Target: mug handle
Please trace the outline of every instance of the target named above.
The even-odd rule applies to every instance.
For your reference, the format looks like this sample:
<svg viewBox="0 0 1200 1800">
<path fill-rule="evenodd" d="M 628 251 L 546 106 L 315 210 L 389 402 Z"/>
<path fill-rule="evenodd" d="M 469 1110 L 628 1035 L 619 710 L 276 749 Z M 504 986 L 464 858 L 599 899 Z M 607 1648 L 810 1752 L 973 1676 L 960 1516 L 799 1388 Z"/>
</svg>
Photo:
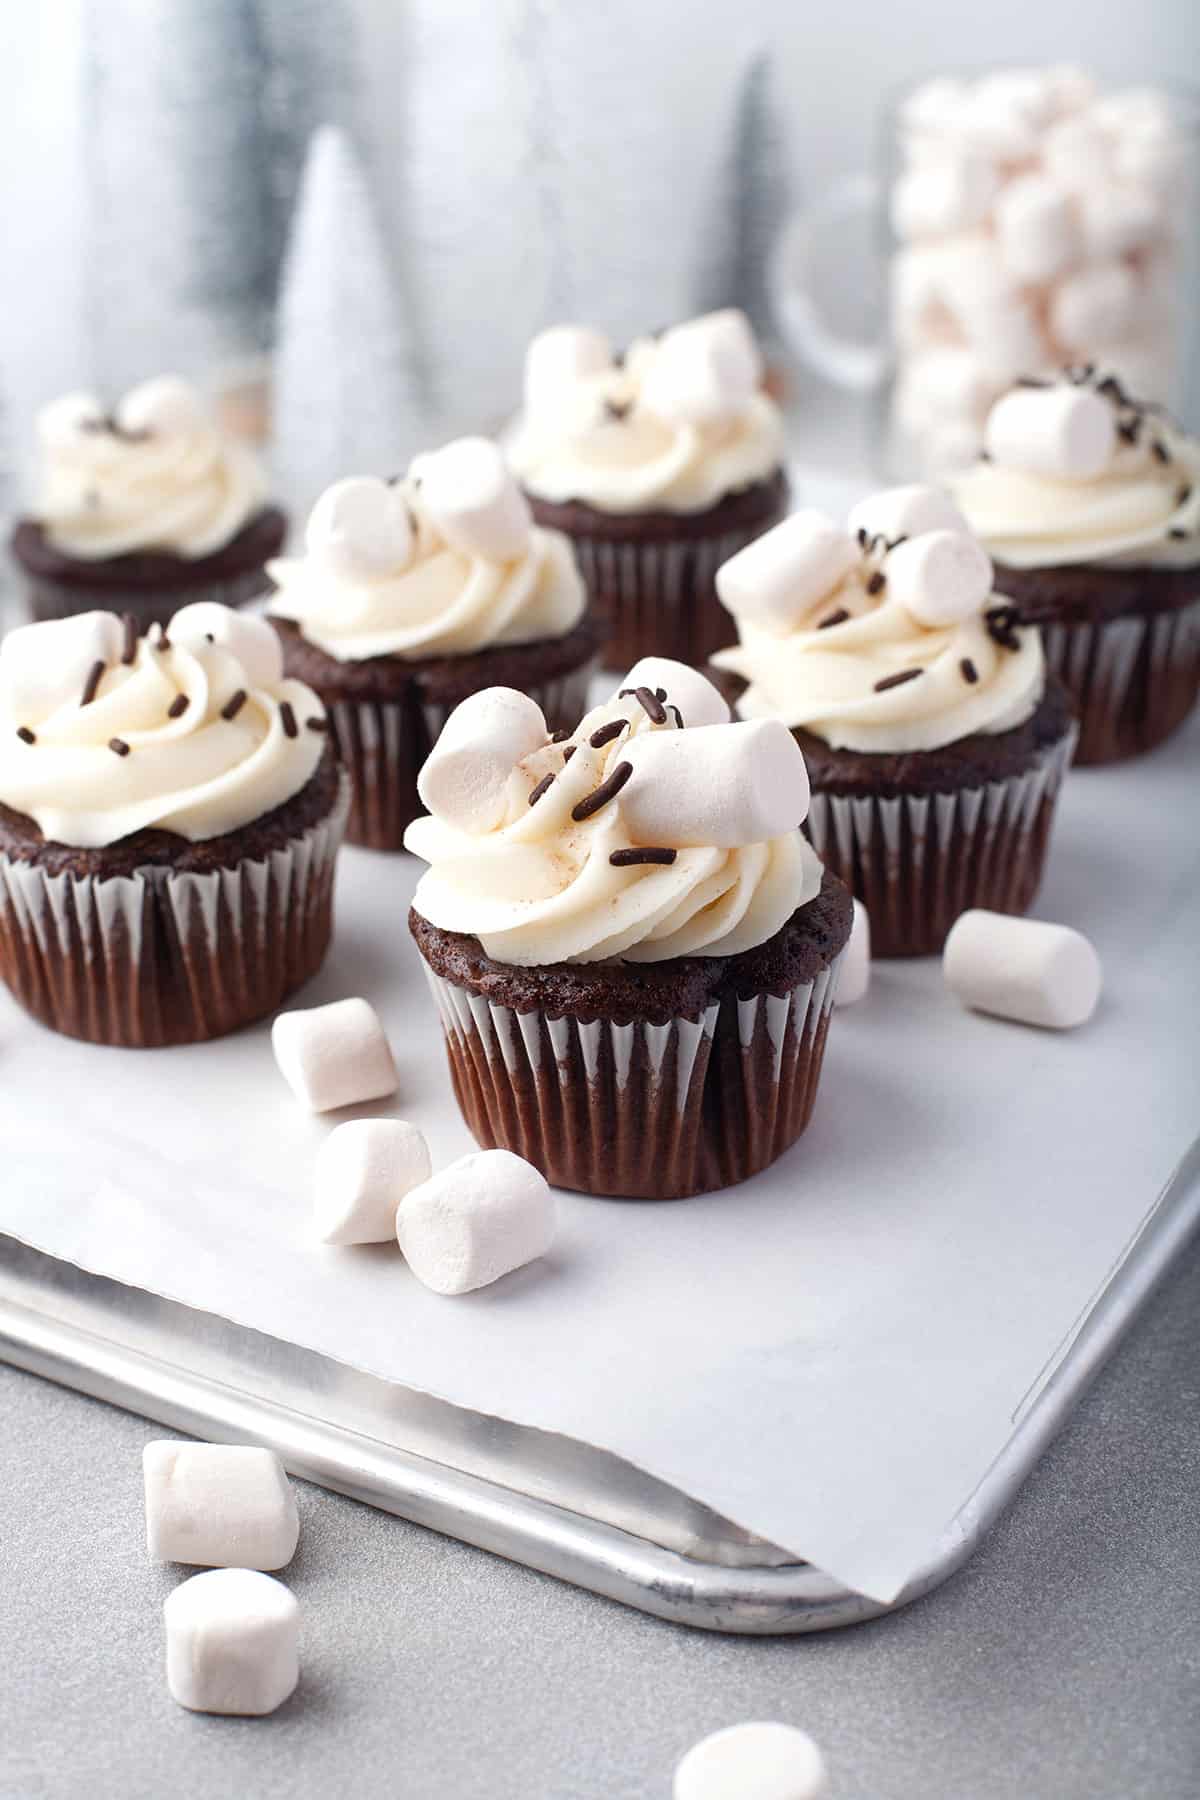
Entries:
<svg viewBox="0 0 1200 1800">
<path fill-rule="evenodd" d="M 823 200 L 798 212 L 790 219 L 770 251 L 767 273 L 770 297 L 777 324 L 790 347 L 816 371 L 839 386 L 858 391 L 872 390 L 884 380 L 888 367 L 888 353 L 884 343 L 867 344 L 843 336 L 830 325 L 813 296 L 812 272 L 826 228 L 860 216 L 874 215 L 879 201 L 879 183 L 872 175 L 862 172 L 841 178 Z"/>
</svg>

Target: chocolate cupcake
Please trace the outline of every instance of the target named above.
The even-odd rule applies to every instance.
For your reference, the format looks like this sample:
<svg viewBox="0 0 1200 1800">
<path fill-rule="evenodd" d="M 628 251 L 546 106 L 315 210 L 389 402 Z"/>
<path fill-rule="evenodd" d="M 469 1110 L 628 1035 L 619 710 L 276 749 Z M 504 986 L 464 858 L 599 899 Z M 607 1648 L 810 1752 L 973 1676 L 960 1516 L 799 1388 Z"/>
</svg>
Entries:
<svg viewBox="0 0 1200 1800">
<path fill-rule="evenodd" d="M 720 564 L 787 514 L 782 417 L 762 388 L 762 358 L 743 314 L 729 309 L 634 343 L 617 363 L 602 335 L 583 328 L 557 326 L 535 338 L 527 356 L 524 413 L 509 453 L 539 522 L 570 535 L 592 600 L 605 622 L 605 664 L 622 669 L 652 652 L 698 664 L 732 638 L 732 628 L 716 597 L 715 574 Z"/>
<path fill-rule="evenodd" d="M 997 402 L 987 423 L 987 457 L 953 483 L 956 499 L 995 561 L 996 586 L 1015 605 L 1022 620 L 1040 625 L 1048 665 L 1070 689 L 1081 715 L 1076 761 L 1102 764 L 1153 749 L 1184 721 L 1200 693 L 1200 447 L 1158 410 L 1133 401 L 1117 379 L 1084 368 L 1053 382 L 1026 382 Z"/>
<path fill-rule="evenodd" d="M 553 727 L 574 723 L 584 705 L 600 639 L 569 544 L 563 535 L 536 527 L 498 449 L 484 439 L 464 439 L 415 460 L 406 479 L 391 484 L 369 477 L 340 481 L 319 500 L 308 523 L 305 556 L 271 563 L 276 590 L 268 609 L 280 632 L 288 672 L 316 689 L 325 703 L 354 790 L 348 833 L 351 842 L 378 849 L 400 850 L 406 825 L 421 812 L 417 775 L 452 710 L 470 695 L 496 684 L 517 689 L 534 698 Z"/>
<path fill-rule="evenodd" d="M 168 619 L 185 604 L 206 601 L 239 606 L 265 589 L 265 563 L 281 548 L 287 527 L 283 513 L 266 503 L 264 478 L 252 453 L 223 438 L 197 392 L 177 377 L 162 377 L 130 391 L 111 415 L 89 394 L 69 394 L 45 409 L 38 423 L 44 462 L 43 492 L 34 514 L 18 521 L 10 546 L 25 579 L 28 608 L 34 620 L 58 619 L 101 608 L 133 616 L 141 629 Z"/>
<path fill-rule="evenodd" d="M 1016 623 L 1013 606 L 992 591 L 991 563 L 953 506 L 934 488 L 910 487 L 883 492 L 854 509 L 845 532 L 816 512 L 800 512 L 726 566 L 718 577 L 722 596 L 738 620 L 741 644 L 714 659 L 741 718 L 780 718 L 791 728 L 808 764 L 813 796 L 806 829 L 825 864 L 841 876 L 870 912 L 872 953 L 882 957 L 936 953 L 959 913 L 970 908 L 1023 913 L 1039 886 L 1056 799 L 1076 736 L 1071 706 L 1059 682 L 1046 678 L 1038 631 Z"/>
<path fill-rule="evenodd" d="M 684 667 L 650 658 L 566 740 L 552 741 L 535 707 L 511 692 L 478 695 L 455 715 L 421 776 L 431 814 L 410 826 L 405 842 L 432 865 L 417 888 L 410 923 L 442 1020 L 456 1097 L 479 1144 L 515 1150 L 559 1185 L 601 1195 L 667 1199 L 733 1185 L 774 1162 L 803 1132 L 814 1104 L 841 955 L 852 927 L 850 897 L 798 831 L 807 800 L 803 760 L 788 732 L 775 722 L 735 725 L 711 684 Z"/>
<path fill-rule="evenodd" d="M 135 620 L 101 612 L 17 628 L 0 645 L 0 976 L 26 1011 L 55 1030 L 96 1043 L 148 1048 L 218 1037 L 269 1013 L 320 966 L 330 938 L 334 864 L 350 800 L 320 702 L 304 684 L 284 678 L 278 638 L 263 620 L 200 602 L 139 640 Z"/>
</svg>

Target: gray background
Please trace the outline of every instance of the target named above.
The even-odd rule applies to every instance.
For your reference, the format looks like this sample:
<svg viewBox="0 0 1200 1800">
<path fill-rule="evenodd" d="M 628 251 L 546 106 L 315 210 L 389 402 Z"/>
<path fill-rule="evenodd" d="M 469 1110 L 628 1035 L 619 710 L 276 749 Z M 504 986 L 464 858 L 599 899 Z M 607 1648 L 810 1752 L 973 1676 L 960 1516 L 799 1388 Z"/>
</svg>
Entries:
<svg viewBox="0 0 1200 1800">
<path fill-rule="evenodd" d="M 5 1800 L 131 1800 L 353 1796 L 357 1800 L 668 1800 L 674 1761 L 701 1734 L 746 1717 L 777 1717 L 808 1727 L 827 1750 L 834 1800 L 1183 1800 L 1200 1792 L 1200 1251 L 1194 1245 L 976 1558 L 943 1589 L 898 1615 L 826 1637 L 756 1641 L 713 1637 L 657 1622 L 317 1489 L 301 1486 L 302 1546 L 287 1576 L 304 1606 L 304 1672 L 300 1691 L 273 1719 L 244 1721 L 198 1718 L 174 1707 L 163 1686 L 160 1604 L 177 1577 L 145 1560 L 139 1451 L 156 1427 L 0 1366 L 0 1792 Z"/>
</svg>

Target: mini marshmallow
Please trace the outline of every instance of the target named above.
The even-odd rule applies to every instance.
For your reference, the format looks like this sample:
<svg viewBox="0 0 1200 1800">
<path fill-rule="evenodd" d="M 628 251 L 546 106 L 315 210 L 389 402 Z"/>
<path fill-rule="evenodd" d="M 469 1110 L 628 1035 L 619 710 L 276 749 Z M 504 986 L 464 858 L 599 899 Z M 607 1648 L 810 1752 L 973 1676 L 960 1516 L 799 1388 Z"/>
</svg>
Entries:
<svg viewBox="0 0 1200 1800">
<path fill-rule="evenodd" d="M 898 417 L 907 429 L 919 432 L 950 420 L 982 423 L 988 408 L 996 396 L 997 386 L 974 351 L 965 347 L 948 347 L 926 350 L 905 360 L 898 379 L 895 394 L 895 406 Z"/>
<path fill-rule="evenodd" d="M 943 952 L 943 977 L 963 1006 L 1019 1022 L 1055 1029 L 1073 1029 L 1090 1019 L 1098 1003 L 1102 982 L 1101 964 L 1094 948 L 1084 934 L 1066 926 L 977 909 L 962 913 L 950 931 Z"/>
<path fill-rule="evenodd" d="M 948 626 L 980 612 L 992 590 L 992 563 L 978 540 L 959 529 L 943 529 L 911 537 L 888 553 L 886 560 L 887 593 L 919 623 L 934 628 Z"/>
<path fill-rule="evenodd" d="M 954 327 L 943 303 L 942 276 L 947 258 L 944 245 L 913 244 L 896 248 L 889 265 L 890 313 L 894 335 L 899 343 L 912 346 L 947 341 Z"/>
<path fill-rule="evenodd" d="M 999 183 L 994 164 L 985 157 L 962 156 L 914 169 L 899 178 L 892 189 L 891 216 L 893 230 L 900 240 L 948 237 L 954 233 L 973 229 L 984 221 L 995 198 Z"/>
<path fill-rule="evenodd" d="M 555 405 L 564 389 L 579 381 L 604 374 L 613 367 L 610 342 L 602 333 L 586 327 L 564 324 L 543 330 L 531 340 L 526 354 L 524 373 L 524 401 L 526 413 L 532 414 Z"/>
<path fill-rule="evenodd" d="M 774 1722 L 747 1722 L 723 1729 L 698 1742 L 677 1764 L 673 1788 L 674 1800 L 819 1800 L 828 1792 L 826 1764 L 818 1745 L 808 1734 L 797 1728 Z"/>
<path fill-rule="evenodd" d="M 1089 257 L 1098 260 L 1112 259 L 1144 249 L 1163 233 L 1165 225 L 1164 210 L 1158 198 L 1143 185 L 1107 182 L 1081 191 L 1079 202 L 1084 239 Z"/>
<path fill-rule="evenodd" d="M 1138 284 L 1135 273 L 1124 262 L 1114 261 L 1089 264 L 1065 279 L 1052 293 L 1048 316 L 1049 326 L 1055 338 L 1070 351 L 1086 356 L 1092 344 L 1103 341 L 1117 341 L 1130 332 L 1137 320 Z"/>
<path fill-rule="evenodd" d="M 684 664 L 665 658 L 649 656 L 641 659 L 618 685 L 620 689 L 644 686 L 653 691 L 660 689 L 665 691 L 669 701 L 678 706 L 686 727 L 693 727 L 729 723 L 730 707 L 715 686 L 696 670 Z"/>
<path fill-rule="evenodd" d="M 1112 143 L 1109 135 L 1089 111 L 1066 118 L 1046 132 L 1041 145 L 1041 159 L 1044 172 L 1060 186 L 1069 191 L 1105 180 L 1111 168 Z"/>
<path fill-rule="evenodd" d="M 1119 141 L 1114 152 L 1113 165 L 1117 178 L 1149 188 L 1164 203 L 1173 203 L 1172 210 L 1178 213 L 1181 194 L 1186 206 L 1191 203 L 1187 190 L 1190 175 L 1188 142 L 1181 133 L 1173 131 L 1168 134 L 1134 132 Z"/>
<path fill-rule="evenodd" d="M 847 524 L 851 535 L 863 530 L 870 536 L 881 535 L 890 540 L 943 530 L 969 532 L 969 527 L 962 513 L 943 489 L 932 485 L 912 484 L 883 490 L 859 502 L 849 513 Z"/>
<path fill-rule="evenodd" d="M 1035 474 L 1071 480 L 1087 480 L 1096 476 L 1108 465 L 1116 445 L 1116 428 L 1112 406 L 1090 389 L 1063 384 L 1042 388 L 1017 388 L 1000 399 L 989 414 L 985 432 L 986 449 L 996 463 Z"/>
<path fill-rule="evenodd" d="M 966 322 L 966 334 L 978 361 L 983 379 L 1001 388 L 1022 375 L 1037 374 L 1054 366 L 1055 358 L 1032 307 L 1024 301 L 1018 300 L 989 314 L 980 314 Z"/>
<path fill-rule="evenodd" d="M 204 601 L 187 605 L 174 615 L 168 627 L 169 641 L 183 649 L 201 651 L 210 640 L 238 660 L 251 686 L 270 689 L 278 685 L 284 675 L 282 647 L 278 634 L 266 619 L 213 602 Z"/>
<path fill-rule="evenodd" d="M 230 1568 L 279 1569 L 295 1555 L 299 1534 L 299 1519 L 294 1493 L 277 1455 L 266 1448 L 156 1440 L 144 1446 L 143 1463 L 148 1552 L 153 1560 Z"/>
<path fill-rule="evenodd" d="M 117 422 L 127 432 L 145 432 L 151 435 L 189 432 L 207 419 L 206 409 L 200 393 L 180 376 L 166 375 L 143 382 L 132 389 L 122 398 L 116 409 Z"/>
<path fill-rule="evenodd" d="M 497 687 L 479 691 L 459 704 L 450 715 L 418 777 L 418 794 L 429 811 L 449 824 L 472 833 L 484 833 L 499 824 L 506 810 L 508 782 L 517 763 L 547 742 L 550 733 L 538 703 L 519 690 Z"/>
<path fill-rule="evenodd" d="M 420 485 L 420 497 L 433 523 L 448 544 L 466 554 L 504 563 L 522 556 L 528 547 L 531 522 L 529 507 L 498 446 L 483 437 L 465 437 L 414 460 L 409 473 Z"/>
<path fill-rule="evenodd" d="M 320 495 L 309 516 L 304 539 L 309 556 L 332 572 L 355 580 L 402 571 L 410 562 L 414 547 L 413 525 L 405 500 L 399 489 L 376 477 L 351 477 L 336 482 Z"/>
<path fill-rule="evenodd" d="M 904 128 L 918 133 L 933 132 L 940 134 L 952 132 L 960 122 L 969 98 L 969 89 L 963 81 L 950 77 L 939 77 L 925 81 L 911 91 L 901 103 L 900 120 Z"/>
<path fill-rule="evenodd" d="M 868 911 L 858 899 L 854 897 L 852 929 L 843 955 L 834 1001 L 835 1006 L 842 1007 L 857 1003 L 867 994 L 870 977 L 870 925 Z"/>
<path fill-rule="evenodd" d="M 815 603 L 838 587 L 858 561 L 857 545 L 829 517 L 814 509 L 803 509 L 789 516 L 730 558 L 716 572 L 716 588 L 722 604 L 738 618 L 746 618 L 766 630 L 783 634 Z"/>
<path fill-rule="evenodd" d="M 293 1693 L 299 1678 L 299 1606 L 293 1594 L 274 1578 L 248 1568 L 212 1570 L 192 1577 L 175 1589 L 164 1602 L 167 1685 L 173 1700 L 192 1711 L 257 1717 L 273 1712 Z"/>
<path fill-rule="evenodd" d="M 101 610 L 60 619 L 15 627 L 0 641 L 0 704 L 16 725 L 36 724 L 63 705 L 77 705 L 94 663 L 117 664 L 122 653 L 123 631 L 119 617 Z"/>
<path fill-rule="evenodd" d="M 1070 193 L 1049 178 L 1031 174 L 1007 184 L 997 199 L 994 216 L 997 241 L 1002 261 L 1018 281 L 1030 283 L 1053 280 L 1080 258 L 1081 245 L 1079 223 Z"/>
<path fill-rule="evenodd" d="M 318 1007 L 281 1013 L 272 1026 L 272 1046 L 279 1070 L 298 1101 L 314 1114 L 391 1095 L 399 1084 L 390 1046 L 376 1012 L 364 998 L 351 998 Z"/>
<path fill-rule="evenodd" d="M 483 1287 L 546 1253 L 553 1242 L 556 1224 L 555 1203 L 545 1178 L 532 1165 L 507 1150 L 483 1150 L 465 1156 L 408 1193 L 400 1203 L 395 1229 L 400 1249 L 414 1274 L 428 1287 L 443 1295 L 457 1295 Z"/>
<path fill-rule="evenodd" d="M 748 321 L 741 310 L 730 308 L 700 317 L 666 332 L 660 339 L 642 385 L 641 400 L 647 410 L 672 423 L 696 425 L 715 423 L 742 410 L 754 395 L 762 378 L 762 358 Z"/>
<path fill-rule="evenodd" d="M 811 793 L 805 759 L 790 731 L 779 719 L 767 719 L 640 734 L 627 744 L 622 757 L 633 769 L 619 795 L 620 810 L 634 844 L 646 846 L 735 848 L 774 839 L 797 828 L 807 815 Z"/>
<path fill-rule="evenodd" d="M 329 1245 L 346 1245 L 389 1241 L 395 1236 L 397 1207 L 405 1194 L 431 1176 L 431 1159 L 425 1137 L 414 1125 L 402 1120 L 384 1118 L 348 1121 L 336 1127 L 320 1148 L 314 1170 L 316 1236 Z"/>
</svg>

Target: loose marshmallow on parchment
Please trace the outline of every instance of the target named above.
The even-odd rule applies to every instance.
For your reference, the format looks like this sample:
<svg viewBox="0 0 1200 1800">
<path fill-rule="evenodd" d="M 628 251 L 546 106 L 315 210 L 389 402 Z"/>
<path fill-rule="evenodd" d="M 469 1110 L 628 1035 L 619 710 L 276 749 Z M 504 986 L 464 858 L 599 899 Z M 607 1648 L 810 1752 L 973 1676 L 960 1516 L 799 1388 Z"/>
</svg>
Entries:
<svg viewBox="0 0 1200 1800">
<path fill-rule="evenodd" d="M 168 629 L 170 641 L 182 649 L 202 652 L 208 642 L 228 652 L 239 662 L 251 686 L 270 689 L 278 685 L 284 675 L 282 645 L 278 634 L 266 619 L 213 602 L 194 602 L 182 608 L 171 619 Z"/>
<path fill-rule="evenodd" d="M 978 540 L 959 529 L 943 529 L 911 537 L 888 553 L 885 566 L 888 592 L 917 622 L 934 629 L 952 625 L 981 611 L 992 588 L 993 572 L 991 561 Z"/>
<path fill-rule="evenodd" d="M 1135 272 L 1124 262 L 1114 260 L 1089 264 L 1064 279 L 1051 293 L 1048 315 L 1049 327 L 1055 338 L 1071 352 L 1086 356 L 1094 343 L 1121 341 L 1138 323 L 1139 285 Z"/>
<path fill-rule="evenodd" d="M 1101 993 L 1102 971 L 1097 953 L 1087 938 L 1070 927 L 977 909 L 962 913 L 950 931 L 943 951 L 943 975 L 948 986 L 964 1006 L 1010 1020 L 1053 1029 L 1070 1029 L 1085 1023 L 1093 1015 Z"/>
<path fill-rule="evenodd" d="M 555 1202 L 545 1178 L 532 1165 L 507 1150 L 485 1150 L 466 1155 L 403 1197 L 395 1221 L 399 1247 L 414 1274 L 429 1288 L 443 1295 L 458 1295 L 480 1288 L 545 1254 L 552 1244 L 556 1226 Z"/>
<path fill-rule="evenodd" d="M 857 503 L 850 511 L 847 522 L 849 531 L 854 534 L 862 530 L 870 537 L 881 535 L 889 541 L 940 530 L 970 531 L 966 519 L 945 490 L 929 484 L 910 484 L 882 490 Z"/>
<path fill-rule="evenodd" d="M 364 580 L 403 570 L 411 560 L 415 538 L 409 510 L 400 489 L 377 477 L 348 477 L 333 484 L 320 495 L 309 516 L 305 533 L 306 550 L 312 559 L 335 575 Z"/>
<path fill-rule="evenodd" d="M 355 997 L 314 1008 L 284 1012 L 277 1017 L 272 1028 L 272 1046 L 279 1069 L 298 1101 L 314 1114 L 389 1096 L 397 1090 L 398 1078 L 390 1046 L 376 1012 L 365 999 Z"/>
<path fill-rule="evenodd" d="M 294 1595 L 273 1577 L 247 1568 L 217 1569 L 190 1578 L 173 1591 L 164 1602 L 167 1685 L 173 1700 L 192 1711 L 238 1716 L 263 1716 L 276 1710 L 293 1693 L 299 1678 L 299 1607 Z"/>
<path fill-rule="evenodd" d="M 407 1192 L 429 1178 L 431 1171 L 430 1153 L 423 1133 L 407 1121 L 382 1118 L 347 1121 L 336 1127 L 318 1151 L 314 1171 L 314 1222 L 318 1239 L 330 1245 L 346 1245 L 390 1241 L 395 1236 L 397 1207 Z"/>
<path fill-rule="evenodd" d="M 528 415 L 559 404 L 565 391 L 577 382 L 603 374 L 613 366 L 610 342 L 602 333 L 587 327 L 563 324 L 544 329 L 531 340 L 526 353 L 524 369 L 524 405 Z"/>
<path fill-rule="evenodd" d="M 716 587 L 721 602 L 735 617 L 747 619 L 764 629 L 782 635 L 816 602 L 834 590 L 858 562 L 858 549 L 851 536 L 815 508 L 795 512 L 731 557 L 716 572 Z"/>
<path fill-rule="evenodd" d="M 1082 246 L 1079 220 L 1070 192 L 1046 177 L 1032 174 L 1008 183 L 997 198 L 994 217 L 997 242 L 1002 260 L 1018 281 L 1033 283 L 1054 279 L 1079 260 Z"/>
<path fill-rule="evenodd" d="M 657 344 L 641 388 L 640 401 L 651 413 L 674 424 L 698 426 L 717 423 L 745 409 L 762 380 L 762 359 L 749 322 L 741 310 L 730 308 L 697 318 L 665 332 Z"/>
<path fill-rule="evenodd" d="M 429 811 L 447 823 L 473 833 L 483 833 L 498 825 L 506 810 L 508 782 L 517 763 L 548 742 L 549 730 L 538 703 L 518 689 L 495 687 L 471 695 L 453 710 L 418 776 L 418 794 Z"/>
<path fill-rule="evenodd" d="M 465 437 L 413 460 L 409 475 L 420 484 L 420 497 L 433 523 L 448 544 L 462 552 L 498 562 L 511 561 L 526 553 L 532 521 L 529 507 L 497 444 L 483 437 Z"/>
<path fill-rule="evenodd" d="M 734 848 L 768 841 L 797 828 L 808 814 L 810 795 L 809 779 L 803 755 L 787 727 L 777 718 L 640 734 L 627 744 L 622 758 L 633 769 L 620 792 L 618 804 L 633 843 L 641 846 Z"/>
<path fill-rule="evenodd" d="M 1116 447 L 1116 426 L 1112 406 L 1089 388 L 1061 383 L 1045 387 L 1019 387 L 1002 397 L 990 411 L 985 430 L 986 449 L 995 463 L 1034 474 L 1069 480 L 1091 480 L 1106 468 Z"/>
<path fill-rule="evenodd" d="M 277 1455 L 268 1448 L 155 1440 L 144 1446 L 143 1463 L 148 1552 L 155 1561 L 270 1570 L 284 1567 L 294 1555 L 299 1535 L 299 1519 L 294 1493 Z"/>
<path fill-rule="evenodd" d="M 843 956 L 835 994 L 834 1006 L 843 1007 L 857 1003 L 867 994 L 870 978 L 870 925 L 868 911 L 858 899 L 854 897 L 851 933 Z"/>
<path fill-rule="evenodd" d="M 665 658 L 649 656 L 641 659 L 620 682 L 618 690 L 641 687 L 665 691 L 668 701 L 678 707 L 687 728 L 729 723 L 730 706 L 711 682 L 690 666 Z"/>
<path fill-rule="evenodd" d="M 806 1732 L 779 1722 L 747 1722 L 722 1729 L 697 1743 L 676 1766 L 673 1790 L 674 1800 L 821 1800 L 828 1790 L 825 1760 L 817 1744 Z"/>
<path fill-rule="evenodd" d="M 93 611 L 66 618 L 14 627 L 0 642 L 0 704 L 17 726 L 36 724 L 63 705 L 78 704 L 96 662 L 109 666 L 118 662 L 122 654 L 123 628 L 120 619 L 111 612 Z"/>
</svg>

